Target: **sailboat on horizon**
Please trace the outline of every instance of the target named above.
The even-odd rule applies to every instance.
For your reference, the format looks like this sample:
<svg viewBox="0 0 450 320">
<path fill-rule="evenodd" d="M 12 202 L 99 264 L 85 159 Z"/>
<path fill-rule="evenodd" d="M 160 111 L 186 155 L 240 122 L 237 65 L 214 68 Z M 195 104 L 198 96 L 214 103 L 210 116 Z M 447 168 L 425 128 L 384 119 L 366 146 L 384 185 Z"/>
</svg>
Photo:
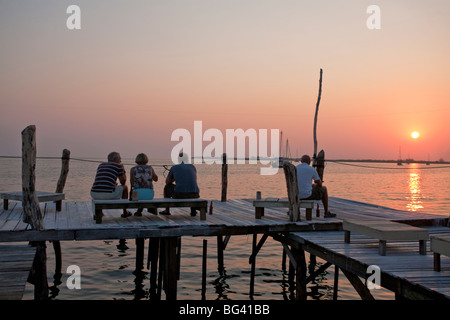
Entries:
<svg viewBox="0 0 450 320">
<path fill-rule="evenodd" d="M 397 165 L 401 166 L 402 164 L 403 166 L 403 162 L 401 156 L 401 145 L 399 148 L 399 157 L 397 163 Z"/>
<path fill-rule="evenodd" d="M 283 133 L 284 132 L 280 131 L 279 153 L 278 162 L 277 164 L 273 165 L 273 167 L 278 166 L 278 168 L 283 168 L 283 165 L 285 161 L 289 161 L 290 154 L 289 147 L 288 139 L 286 139 L 286 146 L 284 151 L 285 153 L 283 157 L 283 152 L 282 147 L 283 139 L 282 137 Z"/>
</svg>

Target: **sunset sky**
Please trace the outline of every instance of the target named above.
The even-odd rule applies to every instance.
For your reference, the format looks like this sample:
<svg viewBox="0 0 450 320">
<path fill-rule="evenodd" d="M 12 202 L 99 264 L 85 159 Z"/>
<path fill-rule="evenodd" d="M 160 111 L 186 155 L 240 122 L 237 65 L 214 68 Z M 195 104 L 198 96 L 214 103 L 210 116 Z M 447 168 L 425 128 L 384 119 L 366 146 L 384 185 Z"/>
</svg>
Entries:
<svg viewBox="0 0 450 320">
<path fill-rule="evenodd" d="M 397 159 L 401 147 L 403 158 L 450 160 L 450 0 L 369 0 L 313 1 L 291 0 L 182 0 L 9 1 L 0 1 L 0 155 L 21 155 L 21 131 L 30 124 L 36 125 L 38 156 L 60 156 L 62 149 L 68 148 L 74 157 L 105 157 L 111 151 L 119 151 L 124 159 L 145 151 L 153 159 L 168 159 L 176 142 L 171 141 L 172 132 L 181 127 L 193 132 L 194 120 L 203 121 L 203 129 L 216 128 L 224 132 L 228 129 L 280 129 L 289 142 L 292 155 L 313 154 L 313 124 L 319 84 L 319 71 L 323 68 L 323 84 L 317 129 L 318 145 L 330 159 Z M 81 30 L 69 30 L 65 24 L 70 15 L 65 10 L 74 3 L 81 8 Z M 370 30 L 365 23 L 371 15 L 365 11 L 373 3 L 381 9 L 381 29 Z M 421 133 L 418 139 L 410 138 L 413 131 Z"/>
</svg>

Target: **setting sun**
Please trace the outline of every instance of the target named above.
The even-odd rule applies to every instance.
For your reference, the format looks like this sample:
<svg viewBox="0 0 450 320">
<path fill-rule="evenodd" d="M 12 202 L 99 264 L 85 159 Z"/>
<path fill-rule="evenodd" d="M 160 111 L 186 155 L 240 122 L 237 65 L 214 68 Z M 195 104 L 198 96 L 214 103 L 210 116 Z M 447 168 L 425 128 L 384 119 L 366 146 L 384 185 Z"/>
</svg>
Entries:
<svg viewBox="0 0 450 320">
<path fill-rule="evenodd" d="M 414 139 L 417 139 L 419 136 L 420 135 L 419 132 L 415 131 L 411 133 L 411 137 Z"/>
</svg>

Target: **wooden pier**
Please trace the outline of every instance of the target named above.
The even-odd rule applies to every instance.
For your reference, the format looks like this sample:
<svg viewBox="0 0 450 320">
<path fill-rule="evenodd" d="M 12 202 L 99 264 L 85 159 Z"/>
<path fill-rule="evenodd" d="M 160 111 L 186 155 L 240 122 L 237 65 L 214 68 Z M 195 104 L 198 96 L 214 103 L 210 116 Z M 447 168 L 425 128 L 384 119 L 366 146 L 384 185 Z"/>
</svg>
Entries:
<svg viewBox="0 0 450 320">
<path fill-rule="evenodd" d="M 280 242 L 287 252 L 293 266 L 297 267 L 292 271 L 297 277 L 297 298 L 302 299 L 308 277 L 302 268 L 304 251 L 327 261 L 327 266 L 334 265 L 342 271 L 364 298 L 370 298 L 370 294 L 362 288 L 356 277 L 366 277 L 367 266 L 375 264 L 381 268 L 381 285 L 395 293 L 397 297 L 427 299 L 450 299 L 450 258 L 441 256 L 441 272 L 433 271 L 433 256 L 428 243 L 426 255 L 418 255 L 416 242 L 388 243 L 387 256 L 378 256 L 378 240 L 354 234 L 350 244 L 344 242 L 344 233 L 341 222 L 346 219 L 376 218 L 402 222 L 429 230 L 430 235 L 449 233 L 448 217 L 435 215 L 418 214 L 337 198 L 330 198 L 330 209 L 337 214 L 336 218 L 315 217 L 307 222 L 305 212 L 301 212 L 301 221 L 295 222 L 289 221 L 287 208 L 267 208 L 262 219 L 255 219 L 254 199 L 238 199 L 223 201 L 213 200 L 213 213 L 207 215 L 206 220 L 191 216 L 188 208 L 173 208 L 171 216 L 155 215 L 145 212 L 142 217 L 120 218 L 120 209 L 104 210 L 103 224 L 96 224 L 93 219 L 94 211 L 91 201 L 82 202 L 66 201 L 62 203 L 62 210 L 57 212 L 55 203 L 40 203 L 44 227 L 40 230 L 32 230 L 29 224 L 23 222 L 23 208 L 20 202 L 11 203 L 8 208 L 0 211 L 0 242 L 51 241 L 122 239 L 136 239 L 137 248 L 136 267 L 143 266 L 145 239 L 150 238 L 149 250 L 152 269 L 151 282 L 156 283 L 158 278 L 156 272 L 158 265 L 165 278 L 166 299 L 176 299 L 177 267 L 181 263 L 179 257 L 180 243 L 177 239 L 188 236 L 218 237 L 218 256 L 227 261 L 223 251 L 228 237 L 236 235 L 254 234 L 253 252 L 249 253 L 252 270 L 256 262 L 255 258 L 269 235 Z M 262 235 L 258 243 L 257 234 Z"/>
<path fill-rule="evenodd" d="M 28 245 L 16 245 L 8 244 L 6 245 L 0 245 L 0 300 L 21 300 L 23 296 L 25 288 L 25 285 L 31 271 L 36 249 Z"/>
</svg>

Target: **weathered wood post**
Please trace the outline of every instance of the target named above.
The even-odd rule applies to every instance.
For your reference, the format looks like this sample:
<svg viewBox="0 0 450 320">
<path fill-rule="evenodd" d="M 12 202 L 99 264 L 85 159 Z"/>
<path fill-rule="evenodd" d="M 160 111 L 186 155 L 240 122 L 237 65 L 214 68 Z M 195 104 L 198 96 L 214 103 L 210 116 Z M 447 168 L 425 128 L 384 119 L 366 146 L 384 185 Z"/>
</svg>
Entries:
<svg viewBox="0 0 450 320">
<path fill-rule="evenodd" d="M 64 149 L 62 153 L 61 162 L 62 160 L 60 176 L 58 180 L 56 188 L 55 193 L 63 193 L 68 174 L 69 170 L 70 152 L 68 149 Z M 61 250 L 60 241 L 52 241 L 54 251 L 55 255 L 55 275 L 54 277 L 55 283 L 59 283 L 62 275 L 61 271 L 62 265 L 62 255 Z M 55 201 L 56 207 L 56 211 L 62 211 L 62 200 Z"/>
<path fill-rule="evenodd" d="M 217 253 L 218 271 L 221 276 L 222 275 L 224 270 L 224 243 L 222 235 L 218 235 L 217 238 Z"/>
<path fill-rule="evenodd" d="M 319 107 L 321 98 L 322 88 L 322 77 L 323 71 L 321 68 L 320 70 L 319 89 L 317 102 L 316 105 L 315 115 L 314 122 L 313 132 L 314 148 L 314 154 L 313 158 L 315 159 L 317 155 L 317 123 Z"/>
<path fill-rule="evenodd" d="M 257 239 L 257 234 L 255 233 L 253 234 L 252 249 L 252 253 L 251 266 L 250 285 L 250 294 L 249 292 L 250 298 L 253 298 L 254 292 L 255 275 L 256 259 L 256 249 L 257 243 L 256 245 Z"/>
<path fill-rule="evenodd" d="M 22 181 L 23 203 L 23 208 L 24 212 L 23 221 L 30 224 L 34 230 L 39 230 L 43 229 L 43 225 L 42 216 L 38 200 L 36 195 L 35 184 L 36 151 L 36 147 L 35 132 L 36 130 L 34 125 L 30 125 L 22 131 Z"/>
<path fill-rule="evenodd" d="M 228 170 L 227 157 L 226 153 L 225 152 L 222 156 L 222 187 L 221 198 L 221 202 L 225 202 L 227 199 L 227 186 L 228 182 L 227 175 Z"/>
<path fill-rule="evenodd" d="M 337 266 L 335 266 L 334 282 L 333 293 L 333 300 L 336 301 L 338 296 L 338 290 L 339 272 L 339 267 Z"/>
<path fill-rule="evenodd" d="M 136 251 L 135 273 L 136 274 L 137 274 L 142 271 L 144 264 L 143 265 L 144 259 L 144 252 L 145 242 L 145 238 L 139 237 L 135 239 Z"/>
<path fill-rule="evenodd" d="M 306 272 L 307 270 L 304 250 L 300 248 L 291 247 L 291 249 L 296 261 L 296 300 L 307 300 L 306 277 Z"/>
<path fill-rule="evenodd" d="M 298 189 L 297 174 L 296 167 L 288 161 L 284 161 L 283 168 L 285 175 L 286 183 L 289 202 L 289 215 L 290 221 L 300 221 L 299 202 L 299 194 Z"/>
<path fill-rule="evenodd" d="M 202 264 L 202 300 L 205 300 L 206 298 L 206 280 L 207 274 L 206 276 L 207 270 L 207 240 L 205 239 L 203 239 L 203 245 Z"/>
<path fill-rule="evenodd" d="M 69 170 L 70 152 L 69 150 L 65 149 L 64 149 L 62 153 L 61 162 L 62 160 L 61 171 L 60 176 L 58 180 L 56 189 L 55 193 L 63 193 L 68 174 Z M 60 200 L 56 202 L 56 211 L 61 211 L 62 207 L 62 200 Z"/>
<path fill-rule="evenodd" d="M 289 257 L 289 269 L 288 280 L 290 287 L 293 287 L 295 277 L 295 290 L 296 294 L 295 299 L 298 300 L 307 300 L 306 279 L 306 273 L 307 269 L 306 264 L 305 253 L 302 248 L 297 248 L 293 246 L 289 247 L 285 242 L 281 242 L 284 248 L 286 253 Z"/>
<path fill-rule="evenodd" d="M 325 161 L 324 156 L 325 158 L 325 154 L 324 150 L 321 150 L 318 154 L 316 158 L 315 156 L 313 163 L 313 167 L 315 167 L 322 182 L 324 181 L 323 177 L 324 173 Z M 318 218 L 320 215 L 320 213 L 319 202 L 317 202 L 316 215 Z"/>
<path fill-rule="evenodd" d="M 158 265 L 158 261 L 160 241 L 160 238 L 150 238 L 149 240 L 149 244 L 148 261 L 147 268 L 150 268 L 150 299 L 154 299 L 157 298 L 156 291 L 157 293 L 157 285 Z"/>
<path fill-rule="evenodd" d="M 35 184 L 36 150 L 36 142 L 35 135 L 36 129 L 34 125 L 30 125 L 22 131 L 22 188 L 23 198 L 22 202 L 23 210 L 23 221 L 30 224 L 33 230 L 41 230 L 44 228 L 39 203 L 36 195 Z M 34 300 L 47 300 L 49 292 L 47 278 L 47 271 L 46 262 L 47 258 L 45 241 L 36 241 L 31 244 L 36 247 L 36 254 L 33 263 L 32 271 L 30 273 L 29 282 L 34 283 Z"/>
<path fill-rule="evenodd" d="M 316 167 L 316 169 L 318 173 L 321 180 L 323 181 L 324 158 L 324 156 L 323 149 L 317 156 L 317 124 L 319 107 L 321 98 L 322 88 L 322 79 L 323 71 L 321 68 L 320 70 L 319 87 L 318 98 L 316 104 L 313 133 L 314 148 L 313 157 L 313 167 Z M 319 205 L 317 202 L 316 215 L 318 218 L 320 215 L 320 210 Z"/>
<path fill-rule="evenodd" d="M 178 242 L 177 237 L 168 237 L 163 240 L 164 244 L 164 251 L 165 255 L 164 262 L 164 279 L 166 295 L 166 300 L 176 300 L 177 292 L 178 263 L 177 258 L 177 244 Z"/>
</svg>

